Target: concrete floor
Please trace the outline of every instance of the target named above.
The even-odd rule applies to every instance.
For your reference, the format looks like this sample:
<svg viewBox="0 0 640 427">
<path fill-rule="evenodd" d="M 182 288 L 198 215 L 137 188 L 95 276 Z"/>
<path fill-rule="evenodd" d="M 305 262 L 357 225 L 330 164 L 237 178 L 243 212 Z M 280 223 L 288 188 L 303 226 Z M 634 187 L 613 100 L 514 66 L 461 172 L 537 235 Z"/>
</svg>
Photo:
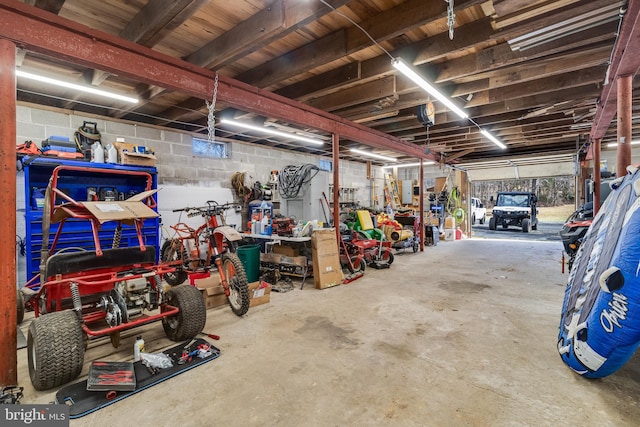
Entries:
<svg viewBox="0 0 640 427">
<path fill-rule="evenodd" d="M 389 270 L 368 270 L 365 277 L 351 284 L 316 291 L 311 284 L 284 294 L 271 293 L 271 303 L 252 308 L 244 318 L 237 318 L 228 308 L 209 310 L 206 331 L 220 335 L 222 340 L 213 343 L 223 351 L 220 358 L 70 423 L 74 426 L 111 426 L 134 422 L 140 426 L 272 426 L 368 426 L 372 425 L 431 426 L 637 426 L 640 422 L 640 359 L 635 356 L 620 372 L 601 380 L 586 380 L 566 368 L 556 351 L 556 340 L 567 274 L 561 274 L 561 242 L 470 239 L 426 248 L 424 253 L 400 253 Z M 158 322 L 131 333 L 117 351 L 110 344 L 89 346 L 83 377 L 91 360 L 132 360 L 132 343 L 139 332 L 145 337 L 147 352 L 158 352 L 175 344 L 166 339 Z M 26 366 L 26 349 L 18 353 L 20 385 L 25 387 L 24 403 L 47 403 L 53 401 L 56 391 L 36 392 L 31 387 Z"/>
</svg>

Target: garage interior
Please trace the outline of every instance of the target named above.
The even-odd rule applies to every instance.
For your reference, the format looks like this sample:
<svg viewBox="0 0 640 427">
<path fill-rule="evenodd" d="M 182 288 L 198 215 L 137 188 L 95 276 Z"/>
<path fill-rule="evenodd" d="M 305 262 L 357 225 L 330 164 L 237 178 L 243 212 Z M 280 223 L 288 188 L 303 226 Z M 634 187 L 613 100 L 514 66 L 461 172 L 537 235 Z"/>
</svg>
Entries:
<svg viewBox="0 0 640 427">
<path fill-rule="evenodd" d="M 17 188 L 0 194 L 0 205 L 17 205 L 0 225 L 1 300 L 6 325 L 15 324 L 17 298 L 11 283 L 21 287 L 33 276 L 35 261 L 21 256 L 13 236 L 24 237 L 41 200 L 33 195 L 35 186 L 44 191 L 48 175 L 36 182 L 38 170 L 54 164 L 152 171 L 159 218 L 153 243 L 159 256 L 173 225 L 185 219 L 176 209 L 205 205 L 209 200 L 235 205 L 223 215 L 252 246 L 260 246 L 260 265 L 297 257 L 305 252 L 294 236 L 308 237 L 302 245 L 316 245 L 304 221 L 320 235 L 328 230 L 336 252 L 342 235 L 333 228 L 316 229 L 343 221 L 342 211 L 356 206 L 394 213 L 413 210 L 421 234 L 434 227 L 430 242 L 423 237 L 395 252 L 393 264 L 318 285 L 318 263 L 307 246 L 309 263 L 290 275 L 291 291 L 259 294 L 247 313 L 237 317 L 222 297 L 208 300 L 205 333 L 220 335 L 209 342 L 220 349 L 220 357 L 70 421 L 72 425 L 102 426 L 126 420 L 131 412 L 143 425 L 554 425 L 568 416 L 577 425 L 637 425 L 639 371 L 635 356 L 618 373 L 599 380 L 584 379 L 566 367 L 558 356 L 557 331 L 568 277 L 562 266 L 560 241 L 476 239 L 469 217 L 473 181 L 575 176 L 576 207 L 590 199 L 598 206 L 600 174 L 597 166 L 619 177 L 640 160 L 634 145 L 640 123 L 637 104 L 640 0 L 4 0 L 0 5 L 0 109 L 3 188 Z M 17 332 L 9 327 L 0 336 L 1 347 L 8 350 L 0 365 L 2 386 L 24 386 L 21 404 L 50 404 L 65 384 L 38 391 L 31 382 L 27 348 L 15 344 L 28 335 L 34 313 L 28 311 Z M 175 346 L 156 322 L 118 332 L 118 347 L 112 335 L 89 340 L 78 380 L 86 380 L 93 361 L 133 362 L 132 346 L 139 335 L 145 339 L 145 353 L 158 353 Z M 457 226 L 468 239 L 453 239 L 445 231 L 445 217 L 434 214 L 431 204 L 441 191 L 460 190 L 459 208 L 468 217 Z M 313 169 L 313 178 L 293 197 L 282 195 L 289 170 Z M 108 166 L 109 151 L 101 151 L 102 163 L 75 136 L 93 129 L 117 159 Z M 275 213 L 295 218 L 290 244 L 276 236 Z M 268 211 L 272 233 L 252 230 L 252 208 Z M 36 161 L 14 162 L 14 140 L 17 148 L 32 140 L 40 151 L 23 155 Z M 135 103 L 82 91 L 87 87 L 135 98 Z M 259 185 L 264 203 L 250 204 L 246 193 Z M 100 190 L 103 183 L 81 174 L 82 185 Z M 430 92 L 409 76 L 413 72 L 441 93 Z M 34 239 L 24 238 L 27 254 L 39 253 Z M 64 88 L 40 77 L 73 83 L 83 87 Z M 53 154 L 57 146 L 77 146 L 71 154 Z M 199 287 L 197 273 L 187 281 Z"/>
</svg>

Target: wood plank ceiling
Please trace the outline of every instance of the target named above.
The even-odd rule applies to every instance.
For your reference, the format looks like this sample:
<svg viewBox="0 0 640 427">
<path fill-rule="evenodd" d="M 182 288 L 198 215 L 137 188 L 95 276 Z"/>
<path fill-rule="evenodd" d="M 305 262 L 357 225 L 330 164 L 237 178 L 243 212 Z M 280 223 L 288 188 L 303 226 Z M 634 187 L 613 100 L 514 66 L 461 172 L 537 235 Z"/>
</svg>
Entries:
<svg viewBox="0 0 640 427">
<path fill-rule="evenodd" d="M 624 1 L 608 0 L 428 0 L 24 0 L 29 5 L 197 65 L 267 91 L 271 91 L 410 142 L 438 157 L 442 162 L 467 163 L 512 161 L 535 158 L 566 159 L 575 154 L 588 139 L 615 45 Z M 18 100 L 201 133 L 207 138 L 207 109 L 201 99 L 44 56 L 24 50 L 19 57 L 20 69 L 139 96 L 141 101 L 133 107 L 88 98 L 79 94 L 18 80 Z M 435 124 L 427 129 L 416 118 L 416 108 L 430 100 L 428 95 L 391 66 L 391 58 L 399 57 L 410 64 L 469 114 L 471 120 L 462 120 L 433 98 L 436 110 Z M 269 138 L 216 123 L 216 137 L 221 140 L 240 140 L 304 152 L 331 155 L 331 144 L 319 147 L 275 137 Z M 224 117 L 269 124 L 278 129 L 299 128 L 264 115 L 251 114 L 218 101 L 215 114 L 217 121 Z M 350 153 L 349 148 L 369 148 L 347 140 L 340 146 L 343 159 L 370 160 Z M 508 147 L 503 151 L 480 134 L 478 126 L 488 129 Z M 633 104 L 633 134 L 640 139 L 640 106 Z M 615 119 L 602 139 L 603 147 L 616 140 Z M 393 151 L 376 149 L 377 153 L 408 161 L 416 160 Z M 639 81 L 634 79 L 634 102 L 640 98 Z M 451 4 L 454 12 L 454 28 L 448 26 Z M 308 132 L 330 139 L 330 135 L 308 128 Z"/>
</svg>

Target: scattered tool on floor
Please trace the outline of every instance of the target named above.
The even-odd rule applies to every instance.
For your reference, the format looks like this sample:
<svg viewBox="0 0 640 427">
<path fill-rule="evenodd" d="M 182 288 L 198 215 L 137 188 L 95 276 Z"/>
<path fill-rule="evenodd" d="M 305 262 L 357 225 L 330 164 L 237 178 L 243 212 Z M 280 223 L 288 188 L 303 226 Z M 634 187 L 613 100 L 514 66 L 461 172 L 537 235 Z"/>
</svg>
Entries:
<svg viewBox="0 0 640 427">
<path fill-rule="evenodd" d="M 221 338 L 218 335 L 206 333 L 207 332 L 200 332 L 201 335 L 204 335 L 210 338 L 215 340 L 219 340 Z"/>
</svg>

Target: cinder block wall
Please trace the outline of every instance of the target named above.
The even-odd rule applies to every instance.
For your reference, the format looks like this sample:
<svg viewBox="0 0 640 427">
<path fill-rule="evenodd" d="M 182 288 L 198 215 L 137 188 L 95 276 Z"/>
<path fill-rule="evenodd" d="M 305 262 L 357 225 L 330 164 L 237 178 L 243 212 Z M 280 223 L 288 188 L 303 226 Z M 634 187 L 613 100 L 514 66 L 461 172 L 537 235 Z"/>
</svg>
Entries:
<svg viewBox="0 0 640 427">
<path fill-rule="evenodd" d="M 19 105 L 17 109 L 17 145 L 27 140 L 31 140 L 40 145 L 43 140 L 51 136 L 61 136 L 73 139 L 73 134 L 84 121 L 95 122 L 100 133 L 103 146 L 114 142 L 120 137 L 133 144 L 146 146 L 155 151 L 157 159 L 158 179 L 159 185 L 163 184 L 231 187 L 230 179 L 232 174 L 237 171 L 247 173 L 247 179 L 254 181 L 267 182 L 271 170 L 281 170 L 285 165 L 318 164 L 319 156 L 315 156 L 236 142 L 231 143 L 231 159 L 214 159 L 194 156 L 192 150 L 192 137 L 205 138 L 207 136 L 180 132 L 153 127 L 75 114 L 57 110 L 42 109 Z M 344 161 L 340 165 L 340 178 L 342 185 L 361 187 L 365 188 L 369 185 L 366 178 L 366 168 L 364 164 Z M 370 200 L 362 200 L 366 206 Z"/>
<path fill-rule="evenodd" d="M 267 183 L 271 170 L 282 170 L 286 165 L 318 164 L 319 156 L 310 155 L 237 142 L 231 142 L 231 157 L 227 159 L 214 159 L 194 156 L 192 150 L 192 137 L 206 138 L 206 135 L 199 135 L 85 115 L 54 109 L 40 108 L 28 105 L 17 105 L 17 145 L 30 140 L 41 146 L 42 141 L 52 136 L 62 136 L 73 140 L 73 134 L 85 121 L 97 123 L 103 146 L 114 142 L 120 137 L 133 144 L 147 146 L 155 152 L 157 158 L 158 182 L 159 187 L 164 187 L 163 194 L 159 194 L 159 210 L 169 212 L 174 203 L 177 190 L 184 201 L 193 200 L 205 194 L 226 200 L 233 195 L 230 177 L 235 172 L 245 172 L 248 184 L 257 181 Z M 371 204 L 370 185 L 366 177 L 366 164 L 345 161 L 340 163 L 340 185 L 359 188 L 358 198 L 365 207 Z M 17 236 L 25 237 L 24 215 L 25 197 L 23 172 L 17 171 Z M 18 285 L 22 283 L 24 275 L 24 258 L 18 257 L 19 272 Z M 377 170 L 377 177 L 383 177 L 382 173 Z M 382 186 L 376 186 L 382 195 Z"/>
</svg>

